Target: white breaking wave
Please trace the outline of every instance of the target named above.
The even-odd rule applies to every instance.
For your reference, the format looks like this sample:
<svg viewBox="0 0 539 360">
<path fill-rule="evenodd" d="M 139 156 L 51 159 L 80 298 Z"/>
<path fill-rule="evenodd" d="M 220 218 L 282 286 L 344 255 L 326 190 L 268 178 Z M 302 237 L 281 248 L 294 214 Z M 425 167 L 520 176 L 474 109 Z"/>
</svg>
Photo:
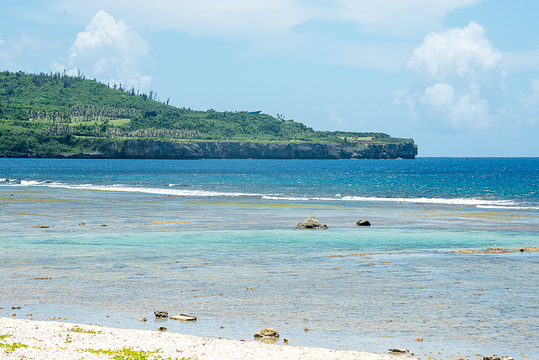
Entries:
<svg viewBox="0 0 539 360">
<path fill-rule="evenodd" d="M 478 205 L 477 208 L 492 209 L 510 209 L 533 210 L 539 210 L 539 207 L 535 206 L 507 206 L 487 205 Z"/>
<path fill-rule="evenodd" d="M 493 200 L 471 199 L 457 198 L 453 199 L 441 198 L 395 198 L 373 197 L 345 196 L 338 195 L 336 198 L 304 197 L 291 197 L 269 196 L 263 196 L 263 199 L 271 200 L 290 201 L 309 201 L 313 200 L 320 201 L 350 201 L 373 202 L 390 202 L 407 203 L 430 204 L 463 205 L 481 207 L 495 207 L 513 209 L 519 208 L 515 202 L 508 200 Z M 536 209 L 533 207 L 525 207 L 531 209 Z"/>
<path fill-rule="evenodd" d="M 168 184 L 167 188 L 158 188 L 126 186 L 121 184 L 105 185 L 82 184 L 78 185 L 70 185 L 48 180 L 43 181 L 10 179 L 0 179 L 6 185 L 19 187 L 40 186 L 57 188 L 90 190 L 119 192 L 140 193 L 192 197 L 259 197 L 264 200 L 287 201 L 347 201 L 408 203 L 475 206 L 476 208 L 539 210 L 539 206 L 516 203 L 510 200 L 492 200 L 457 198 L 453 199 L 445 198 L 396 198 L 376 197 L 344 196 L 340 194 L 336 194 L 334 198 L 326 197 L 306 197 L 290 196 L 268 195 L 254 193 L 234 192 L 225 192 L 201 190 L 196 190 L 178 189 L 176 186 L 182 187 L 186 185 L 172 184 Z"/>
<path fill-rule="evenodd" d="M 182 196 L 201 197 L 210 197 L 225 196 L 229 197 L 248 196 L 263 196 L 260 194 L 244 193 L 197 190 L 172 189 L 170 188 L 157 188 L 139 187 L 125 186 L 121 184 L 105 185 L 82 184 L 80 185 L 71 185 L 55 182 L 49 180 L 45 181 L 23 180 L 19 183 L 9 185 L 14 186 L 26 187 L 33 186 L 42 186 L 56 188 L 91 190 L 104 191 L 119 192 L 142 193 L 164 195 Z"/>
<path fill-rule="evenodd" d="M 260 194 L 241 193 L 229 192 L 223 192 L 199 190 L 194 190 L 166 189 L 154 188 L 132 187 L 120 185 L 107 186 L 81 185 L 68 185 L 70 186 L 63 185 L 60 187 L 72 189 L 85 189 L 105 191 L 123 192 L 140 193 L 180 196 L 205 197 L 225 196 L 229 197 L 248 196 L 260 196 Z"/>
</svg>

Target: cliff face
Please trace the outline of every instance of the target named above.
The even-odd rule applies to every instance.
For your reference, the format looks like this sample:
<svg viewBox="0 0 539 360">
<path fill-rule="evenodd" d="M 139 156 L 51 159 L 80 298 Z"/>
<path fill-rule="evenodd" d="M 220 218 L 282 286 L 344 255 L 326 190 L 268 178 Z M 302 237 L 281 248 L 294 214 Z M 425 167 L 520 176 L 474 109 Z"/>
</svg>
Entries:
<svg viewBox="0 0 539 360">
<path fill-rule="evenodd" d="M 243 142 L 169 142 L 149 140 L 138 140 L 134 141 L 126 141 L 122 144 L 114 143 L 103 149 L 95 156 L 107 158 L 160 159 L 249 159 L 355 159 L 393 159 L 397 158 L 414 159 L 417 154 L 417 147 L 412 143 L 390 144 L 368 144 L 362 147 L 349 147 L 342 144 L 332 143 L 265 143 Z"/>
<path fill-rule="evenodd" d="M 417 154 L 417 148 L 413 143 L 385 144 L 372 143 L 357 147 L 334 143 L 266 143 L 222 141 L 212 142 L 171 142 L 151 140 L 128 140 L 126 141 L 112 142 L 95 152 L 89 153 L 68 154 L 62 153 L 23 153 L 15 152 L 1 153 L 0 157 L 68 158 L 112 158 L 135 159 L 394 159 L 398 158 L 409 159 L 414 159 Z"/>
</svg>

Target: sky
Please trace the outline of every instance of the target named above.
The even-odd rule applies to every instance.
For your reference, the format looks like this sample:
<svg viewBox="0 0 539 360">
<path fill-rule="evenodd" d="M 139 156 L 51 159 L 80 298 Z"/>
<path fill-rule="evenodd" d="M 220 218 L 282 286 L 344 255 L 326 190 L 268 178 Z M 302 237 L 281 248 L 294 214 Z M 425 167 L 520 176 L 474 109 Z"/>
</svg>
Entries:
<svg viewBox="0 0 539 360">
<path fill-rule="evenodd" d="M 317 130 L 373 131 L 387 133 L 394 137 L 412 138 L 419 147 L 419 156 L 471 157 L 476 156 L 539 156 L 539 1 L 533 0 L 162 0 L 3 0 L 0 15 L 0 70 L 36 73 L 58 71 L 76 75 L 79 71 L 90 79 L 156 94 L 160 101 L 196 110 L 257 111 L 301 122 Z"/>
</svg>

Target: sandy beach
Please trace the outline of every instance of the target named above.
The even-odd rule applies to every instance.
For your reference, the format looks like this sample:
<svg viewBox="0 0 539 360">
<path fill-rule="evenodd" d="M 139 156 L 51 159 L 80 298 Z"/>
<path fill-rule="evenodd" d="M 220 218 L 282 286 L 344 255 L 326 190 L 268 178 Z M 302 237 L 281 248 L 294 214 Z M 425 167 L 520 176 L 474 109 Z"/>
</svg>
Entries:
<svg viewBox="0 0 539 360">
<path fill-rule="evenodd" d="M 333 359 L 354 360 L 383 360 L 402 359 L 402 357 L 372 354 L 363 352 L 330 350 L 326 349 L 265 344 L 253 340 L 246 341 L 204 338 L 167 332 L 121 329 L 47 321 L 19 320 L 7 318 L 0 318 L 0 358 L 11 359 L 60 359 L 64 360 L 75 359 L 109 359 L 117 355 L 122 359 L 155 359 L 224 360 L 270 359 L 289 360 L 303 359 L 308 360 L 320 359 L 329 360 Z"/>
</svg>

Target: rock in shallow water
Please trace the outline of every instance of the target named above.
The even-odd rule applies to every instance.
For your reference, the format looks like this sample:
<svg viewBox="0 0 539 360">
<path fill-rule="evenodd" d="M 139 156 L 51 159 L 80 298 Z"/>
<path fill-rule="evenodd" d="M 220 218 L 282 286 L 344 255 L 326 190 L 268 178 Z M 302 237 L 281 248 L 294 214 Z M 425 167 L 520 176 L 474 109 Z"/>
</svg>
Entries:
<svg viewBox="0 0 539 360">
<path fill-rule="evenodd" d="M 409 350 L 402 348 L 391 348 L 389 349 L 388 349 L 390 353 L 398 354 L 402 354 L 410 352 L 409 351 Z"/>
<path fill-rule="evenodd" d="M 367 220 L 359 220 L 356 222 L 356 226 L 371 226 L 371 223 Z"/>
<path fill-rule="evenodd" d="M 264 338 L 279 338 L 280 336 L 278 332 L 274 329 L 270 328 L 264 328 L 254 334 L 254 338 L 259 338 L 257 339 Z"/>
<path fill-rule="evenodd" d="M 167 318 L 168 316 L 168 312 L 166 311 L 154 311 L 155 317 L 158 318 Z"/>
<path fill-rule="evenodd" d="M 298 229 L 325 229 L 329 228 L 325 225 L 322 225 L 320 221 L 314 217 L 310 217 L 310 218 L 305 219 L 298 223 L 296 227 Z"/>
<path fill-rule="evenodd" d="M 168 317 L 172 320 L 187 321 L 195 321 L 197 320 L 196 317 L 184 314 L 180 314 L 178 315 Z"/>
</svg>

